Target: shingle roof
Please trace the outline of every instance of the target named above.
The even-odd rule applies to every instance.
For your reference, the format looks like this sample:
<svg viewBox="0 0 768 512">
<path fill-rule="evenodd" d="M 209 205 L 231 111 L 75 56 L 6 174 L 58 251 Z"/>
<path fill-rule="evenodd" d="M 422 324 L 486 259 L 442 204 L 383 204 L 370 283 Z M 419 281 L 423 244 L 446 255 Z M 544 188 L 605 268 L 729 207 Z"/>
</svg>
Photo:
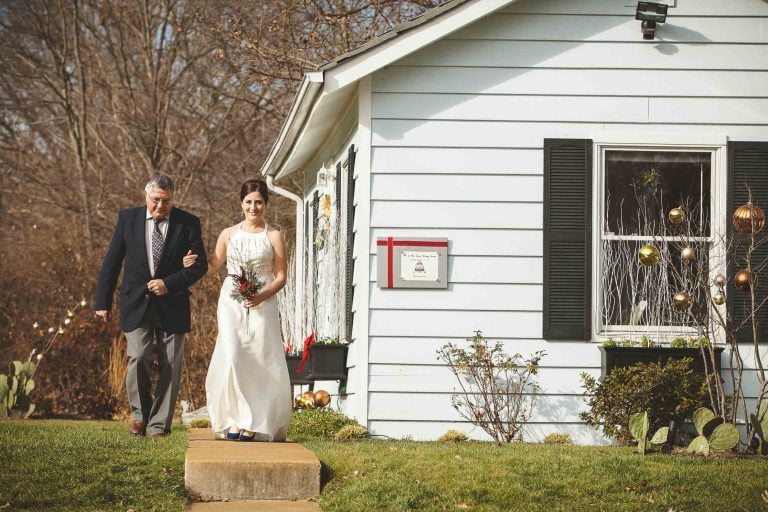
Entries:
<svg viewBox="0 0 768 512">
<path fill-rule="evenodd" d="M 335 59 L 322 65 L 318 70 L 325 71 L 334 68 L 343 62 L 350 59 L 406 32 L 422 25 L 471 0 L 449 0 L 436 7 L 429 9 L 413 19 L 407 22 L 401 23 L 377 37 L 371 39 L 362 45 L 339 56 Z"/>
</svg>

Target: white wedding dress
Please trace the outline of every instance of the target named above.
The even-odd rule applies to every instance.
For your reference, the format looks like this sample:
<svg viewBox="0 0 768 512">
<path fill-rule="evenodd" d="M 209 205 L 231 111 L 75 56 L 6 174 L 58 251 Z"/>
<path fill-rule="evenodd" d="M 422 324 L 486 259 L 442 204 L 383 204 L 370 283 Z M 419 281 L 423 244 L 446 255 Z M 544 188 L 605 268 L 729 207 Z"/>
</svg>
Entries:
<svg viewBox="0 0 768 512">
<path fill-rule="evenodd" d="M 217 309 L 218 335 L 206 378 L 207 409 L 214 433 L 227 432 L 232 426 L 256 433 L 256 440 L 269 441 L 285 441 L 292 408 L 291 389 L 279 325 L 277 299 L 275 295 L 250 310 L 231 297 L 234 279 L 228 276 L 222 286 Z M 246 233 L 240 225 L 230 239 L 227 248 L 227 274 L 239 273 L 247 261 L 254 261 L 266 286 L 274 279 L 272 246 L 267 236 L 267 225 L 261 233 Z"/>
</svg>

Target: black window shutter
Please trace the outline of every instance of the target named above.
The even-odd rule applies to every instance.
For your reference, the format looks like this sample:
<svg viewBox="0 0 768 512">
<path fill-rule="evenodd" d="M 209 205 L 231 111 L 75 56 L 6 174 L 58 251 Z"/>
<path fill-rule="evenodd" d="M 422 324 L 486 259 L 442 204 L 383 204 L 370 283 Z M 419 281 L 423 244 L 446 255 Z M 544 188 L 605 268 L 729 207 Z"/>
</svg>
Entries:
<svg viewBox="0 0 768 512">
<path fill-rule="evenodd" d="M 341 212 L 342 200 L 341 193 L 342 195 L 342 166 L 341 162 L 338 162 L 336 168 L 335 190 L 336 212 L 336 218 L 339 219 L 341 218 L 340 213 Z"/>
<path fill-rule="evenodd" d="M 591 340 L 591 248 L 592 244 L 591 225 L 592 199 L 592 141 L 576 139 L 544 139 L 544 217 L 543 334 L 545 338 L 565 340 Z"/>
<path fill-rule="evenodd" d="M 355 181 L 354 177 L 355 159 L 356 155 L 354 145 L 351 145 L 348 151 L 347 178 L 347 186 L 346 209 L 347 214 L 346 223 L 346 244 L 345 267 L 345 335 L 347 340 L 352 340 L 353 315 L 353 296 L 354 292 L 353 281 L 353 277 L 354 263 L 353 259 L 354 239 L 354 201 Z"/>
<path fill-rule="evenodd" d="M 726 211 L 729 233 L 732 229 L 732 216 L 735 209 L 748 202 L 751 191 L 752 203 L 768 213 L 768 142 L 742 142 L 730 141 L 728 145 L 728 195 Z M 733 283 L 733 275 L 746 266 L 743 257 L 743 244 L 737 244 L 729 251 L 727 303 L 730 318 L 736 325 L 741 324 L 747 316 L 752 305 L 749 292 L 736 289 Z M 768 278 L 763 270 L 757 277 L 756 299 L 758 303 L 768 295 Z M 737 331 L 737 341 L 745 343 L 752 343 L 752 322 L 748 321 L 744 326 Z M 760 339 L 765 339 L 768 332 L 768 307 L 764 307 L 759 310 L 757 315 L 762 334 Z M 768 247 L 764 243 L 754 251 L 752 258 L 753 267 L 761 262 L 768 260 Z"/>
<path fill-rule="evenodd" d="M 317 286 L 318 268 L 318 247 L 315 242 L 318 234 L 319 220 L 319 192 L 315 190 L 311 204 L 312 212 L 312 235 L 310 241 L 312 249 L 312 278 L 311 282 L 313 287 L 312 292 L 312 304 L 317 306 L 318 296 Z M 316 329 L 317 323 L 317 307 L 313 307 L 312 320 L 312 330 Z"/>
</svg>

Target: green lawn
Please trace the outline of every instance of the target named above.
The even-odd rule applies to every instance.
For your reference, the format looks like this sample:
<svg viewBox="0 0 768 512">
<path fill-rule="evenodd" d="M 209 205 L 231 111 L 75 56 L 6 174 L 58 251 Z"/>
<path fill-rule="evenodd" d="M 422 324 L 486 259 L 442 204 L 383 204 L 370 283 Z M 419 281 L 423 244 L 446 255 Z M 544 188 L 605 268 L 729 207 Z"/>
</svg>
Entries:
<svg viewBox="0 0 768 512">
<path fill-rule="evenodd" d="M 654 455 L 641 457 L 628 448 L 609 448 L 516 444 L 501 446 L 489 443 L 448 444 L 405 441 L 334 442 L 313 440 L 302 443 L 316 453 L 323 464 L 323 491 L 319 502 L 324 511 L 443 511 L 452 510 L 495 511 L 640 511 L 681 512 L 768 511 L 768 505 L 761 495 L 768 490 L 768 459 Z M 0 455 L 3 467 L 0 489 L 0 510 L 88 510 L 183 511 L 186 503 L 183 481 L 183 462 L 186 437 L 180 428 L 169 438 L 157 441 L 127 436 L 125 423 L 29 420 L 25 421 L 0 421 Z"/>
<path fill-rule="evenodd" d="M 329 479 L 322 492 L 320 503 L 323 511 L 440 511 L 468 509 L 474 511 L 622 511 L 698 512 L 768 511 L 768 504 L 760 496 L 768 487 L 768 459 L 750 459 L 657 455 L 642 457 L 629 448 L 609 448 L 521 444 L 499 446 L 489 443 L 446 444 L 405 441 L 372 441 L 343 443 L 323 441 L 310 441 L 302 443 L 315 452 L 324 465 L 325 479 Z"/>
<path fill-rule="evenodd" d="M 183 478 L 183 464 L 187 438 L 183 428 L 174 429 L 172 436 L 155 441 L 147 438 L 137 438 L 127 435 L 127 423 L 102 421 L 27 420 L 23 421 L 0 421 L 0 460 L 2 465 L 0 489 L 0 510 L 8 503 L 8 510 L 65 511 L 128 511 L 183 511 L 187 502 Z"/>
</svg>

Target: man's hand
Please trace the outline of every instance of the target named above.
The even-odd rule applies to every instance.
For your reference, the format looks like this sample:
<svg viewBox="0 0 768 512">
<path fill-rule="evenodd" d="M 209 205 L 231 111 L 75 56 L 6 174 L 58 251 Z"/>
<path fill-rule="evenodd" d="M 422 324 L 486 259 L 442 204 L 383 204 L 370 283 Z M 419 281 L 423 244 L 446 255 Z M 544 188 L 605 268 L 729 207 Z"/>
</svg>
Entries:
<svg viewBox="0 0 768 512">
<path fill-rule="evenodd" d="M 162 279 L 155 279 L 148 281 L 147 286 L 149 292 L 155 295 L 160 296 L 164 295 L 168 293 L 167 287 Z"/>
<path fill-rule="evenodd" d="M 96 316 L 100 318 L 105 322 L 107 322 L 108 321 L 110 316 L 110 312 L 106 310 L 99 310 L 95 311 Z"/>
</svg>

